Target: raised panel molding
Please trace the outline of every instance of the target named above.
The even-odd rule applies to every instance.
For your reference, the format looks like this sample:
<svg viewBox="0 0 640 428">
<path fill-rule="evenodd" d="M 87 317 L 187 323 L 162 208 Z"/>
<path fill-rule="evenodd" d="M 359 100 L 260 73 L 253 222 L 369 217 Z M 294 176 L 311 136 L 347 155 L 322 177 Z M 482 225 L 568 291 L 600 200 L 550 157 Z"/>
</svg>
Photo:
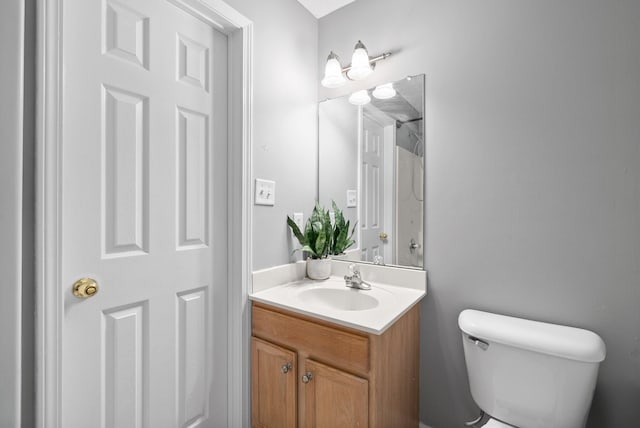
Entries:
<svg viewBox="0 0 640 428">
<path fill-rule="evenodd" d="M 369 178 L 369 183 L 372 187 L 371 196 L 371 208 L 370 206 L 371 218 L 367 220 L 369 220 L 370 226 L 372 228 L 376 228 L 380 227 L 380 211 L 381 209 L 379 197 L 380 193 L 380 168 L 376 165 L 372 165 L 369 171 L 371 175 Z"/>
<path fill-rule="evenodd" d="M 380 136 L 374 133 L 369 130 L 365 129 L 365 152 L 374 154 L 378 157 L 380 154 Z"/>
<path fill-rule="evenodd" d="M 106 428 L 130 427 L 135 428 L 142 428 L 146 426 L 147 413 L 148 409 L 147 392 L 145 387 L 147 375 L 148 337 L 147 301 L 122 307 L 114 308 L 103 312 L 103 351 L 102 384 L 103 392 L 102 396 L 103 416 L 102 426 Z"/>
<path fill-rule="evenodd" d="M 103 52 L 114 56 L 140 66 L 149 70 L 149 18 L 128 6 L 112 0 L 107 0 L 104 15 L 104 23 Z"/>
<path fill-rule="evenodd" d="M 373 151 L 376 155 L 378 157 L 382 156 L 381 147 L 382 149 L 381 139 L 381 135 L 377 134 L 376 133 L 373 137 Z"/>
<path fill-rule="evenodd" d="M 181 34 L 177 34 L 177 79 L 182 82 L 201 88 L 208 93 L 209 87 L 209 55 L 210 49 L 206 46 L 191 39 Z"/>
<path fill-rule="evenodd" d="M 208 369 L 211 358 L 208 351 L 207 339 L 210 334 L 209 328 L 208 297 L 206 288 L 182 292 L 177 295 L 177 335 L 177 365 L 176 369 L 178 390 L 176 395 L 178 414 L 178 427 L 183 428 L 192 428 L 199 427 L 209 417 L 209 384 L 208 380 L 210 376 Z"/>
<path fill-rule="evenodd" d="M 370 172 L 370 165 L 363 159 L 362 166 L 362 173 L 363 179 L 361 184 L 362 186 L 361 196 L 362 200 L 362 205 L 364 209 L 361 216 L 360 226 L 363 231 L 369 228 L 369 222 L 368 215 L 369 211 L 367 207 L 370 202 L 369 197 L 370 193 L 368 187 L 370 184 L 368 179 Z"/>
<path fill-rule="evenodd" d="M 199 248 L 208 245 L 210 225 L 208 224 L 210 199 L 209 184 L 208 180 L 209 174 L 207 161 L 209 154 L 209 116 L 205 114 L 178 107 L 177 112 L 177 149 L 178 153 L 177 178 L 178 223 L 177 228 L 178 249 L 186 249 Z"/>
<path fill-rule="evenodd" d="M 110 87 L 103 86 L 103 122 L 102 126 L 103 152 L 103 185 L 102 215 L 103 219 L 103 254 L 104 258 L 144 254 L 148 253 L 149 219 L 148 199 L 149 195 L 148 168 L 148 99 L 141 95 Z"/>
</svg>

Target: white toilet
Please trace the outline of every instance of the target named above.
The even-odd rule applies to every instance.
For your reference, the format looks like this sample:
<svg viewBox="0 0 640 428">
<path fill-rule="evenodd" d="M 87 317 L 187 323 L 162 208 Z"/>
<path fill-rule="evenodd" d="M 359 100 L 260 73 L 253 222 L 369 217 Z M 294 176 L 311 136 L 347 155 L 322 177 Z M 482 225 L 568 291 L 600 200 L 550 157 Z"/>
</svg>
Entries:
<svg viewBox="0 0 640 428">
<path fill-rule="evenodd" d="M 597 334 L 587 330 L 499 315 L 468 309 L 461 312 L 458 321 L 462 333 L 464 352 L 472 398 L 489 419 L 483 427 L 555 428 L 581 428 L 585 425 L 596 382 L 599 364 L 605 357 L 605 344 Z"/>
</svg>

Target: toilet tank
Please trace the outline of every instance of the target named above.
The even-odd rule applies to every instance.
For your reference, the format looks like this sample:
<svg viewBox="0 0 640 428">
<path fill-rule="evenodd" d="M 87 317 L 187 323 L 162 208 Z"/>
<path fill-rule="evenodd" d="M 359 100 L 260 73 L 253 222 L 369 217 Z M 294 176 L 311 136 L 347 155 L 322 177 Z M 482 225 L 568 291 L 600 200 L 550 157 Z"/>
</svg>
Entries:
<svg viewBox="0 0 640 428">
<path fill-rule="evenodd" d="M 595 386 L 599 364 L 605 357 L 605 344 L 598 335 L 588 330 L 516 318 L 468 309 L 461 312 L 458 321 L 462 333 L 464 352 L 472 396 L 478 406 L 490 416 L 520 428 L 581 428 L 585 425 Z"/>
</svg>

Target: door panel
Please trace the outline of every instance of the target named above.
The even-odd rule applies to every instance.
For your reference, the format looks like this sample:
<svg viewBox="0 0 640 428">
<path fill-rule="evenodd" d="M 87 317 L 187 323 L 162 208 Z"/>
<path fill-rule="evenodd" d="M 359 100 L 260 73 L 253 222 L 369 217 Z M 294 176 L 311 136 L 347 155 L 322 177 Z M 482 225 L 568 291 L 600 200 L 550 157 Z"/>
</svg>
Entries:
<svg viewBox="0 0 640 428">
<path fill-rule="evenodd" d="M 178 133 L 178 202 L 179 206 L 178 217 L 178 248 L 185 249 L 203 246 L 207 246 L 209 242 L 208 208 L 210 204 L 208 197 L 208 149 L 207 144 L 209 119 L 207 115 L 177 107 Z"/>
<path fill-rule="evenodd" d="M 101 1 L 65 0 L 63 8 L 63 82 L 61 268 L 64 302 L 62 334 L 62 425 L 66 428 L 109 427 L 226 427 L 227 358 L 227 213 L 227 36 L 169 3 L 155 0 Z M 93 277 L 101 285 L 97 294 L 84 300 L 73 296 L 70 286 L 80 277 Z"/>
<path fill-rule="evenodd" d="M 297 403 L 296 382 L 297 360 L 296 353 L 256 338 L 252 336 L 252 427 L 257 428 L 296 428 Z M 287 367 L 286 371 L 283 367 Z"/>
<path fill-rule="evenodd" d="M 367 380 L 307 359 L 304 363 L 303 373 L 311 372 L 312 376 L 311 380 L 304 385 L 305 403 L 304 424 L 305 428 L 352 428 L 359 427 L 364 428 L 368 427 L 368 410 L 369 403 L 368 399 L 369 389 Z"/>
<path fill-rule="evenodd" d="M 104 155 L 102 169 L 105 200 L 102 205 L 103 231 L 103 257 L 123 256 L 148 253 L 149 217 L 148 202 L 149 194 L 148 169 L 149 103 L 147 97 L 103 85 L 103 151 Z"/>
<path fill-rule="evenodd" d="M 178 420 L 182 426 L 190 426 L 196 421 L 205 420 L 209 412 L 209 402 L 197 397 L 207 397 L 209 370 L 208 363 L 209 353 L 207 347 L 208 338 L 211 333 L 207 319 L 210 315 L 208 313 L 208 286 L 198 289 L 178 293 L 177 300 L 178 306 L 177 321 L 177 386 Z"/>
<path fill-rule="evenodd" d="M 104 366 L 105 412 L 106 428 L 129 427 L 139 427 L 143 426 L 145 406 L 143 402 L 145 389 L 144 384 L 147 373 L 147 365 L 144 357 L 148 355 L 147 336 L 148 324 L 147 319 L 148 309 L 146 303 L 142 303 L 104 312 L 103 319 L 103 340 L 102 345 L 105 352 L 103 356 Z"/>
</svg>

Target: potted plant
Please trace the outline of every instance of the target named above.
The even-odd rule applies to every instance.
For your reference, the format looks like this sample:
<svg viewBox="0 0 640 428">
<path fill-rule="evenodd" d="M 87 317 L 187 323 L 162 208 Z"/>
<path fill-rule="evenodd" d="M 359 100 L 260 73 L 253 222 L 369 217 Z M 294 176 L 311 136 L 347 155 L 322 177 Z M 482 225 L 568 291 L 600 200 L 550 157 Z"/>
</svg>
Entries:
<svg viewBox="0 0 640 428">
<path fill-rule="evenodd" d="M 287 215 L 287 223 L 302 246 L 299 250 L 307 253 L 307 276 L 312 279 L 327 279 L 331 273 L 331 255 L 343 255 L 345 251 L 356 242 L 352 238 L 355 231 L 355 225 L 349 233 L 350 221 L 345 220 L 343 213 L 332 200 L 334 219 L 333 224 L 329 212 L 316 203 L 311 215 L 306 224 L 303 232 L 291 218 Z"/>
<path fill-rule="evenodd" d="M 306 224 L 303 233 L 291 218 L 287 215 L 287 223 L 302 246 L 299 250 L 307 253 L 307 276 L 312 279 L 326 279 L 330 276 L 331 270 L 331 258 L 329 257 L 333 235 L 332 234 L 333 230 L 329 213 L 317 203 L 316 204 Z"/>
</svg>

